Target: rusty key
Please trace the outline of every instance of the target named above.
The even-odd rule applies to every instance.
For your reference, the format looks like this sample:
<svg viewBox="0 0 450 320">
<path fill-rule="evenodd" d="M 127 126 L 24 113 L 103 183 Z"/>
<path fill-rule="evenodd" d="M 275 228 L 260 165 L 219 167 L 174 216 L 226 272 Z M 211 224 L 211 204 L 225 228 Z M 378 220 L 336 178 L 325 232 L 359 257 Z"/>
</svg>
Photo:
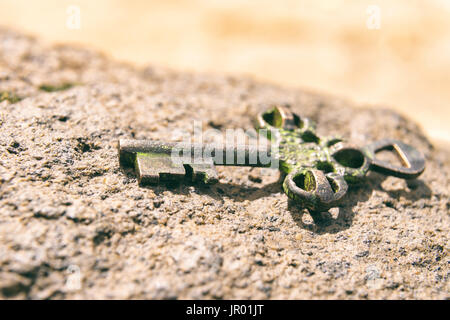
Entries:
<svg viewBox="0 0 450 320">
<path fill-rule="evenodd" d="M 334 137 L 319 137 L 316 133 L 315 124 L 307 118 L 302 118 L 285 107 L 276 106 L 257 115 L 255 121 L 258 132 L 267 131 L 271 141 L 270 145 L 255 146 L 249 145 L 226 146 L 210 144 L 168 143 L 149 140 L 119 140 L 119 155 L 121 164 L 125 166 L 134 166 L 140 185 L 155 184 L 165 181 L 177 181 L 187 177 L 195 181 L 206 183 L 214 183 L 218 181 L 214 165 L 268 167 L 276 165 L 279 170 L 286 174 L 283 184 L 284 192 L 297 204 L 314 212 L 326 210 L 337 205 L 347 191 L 349 184 L 360 183 L 369 170 L 406 179 L 417 178 L 425 169 L 424 155 L 414 148 L 400 141 L 389 139 L 378 141 L 361 148 L 347 143 L 343 139 Z M 396 165 L 377 159 L 376 154 L 383 150 L 395 152 L 403 165 Z M 180 150 L 184 150 L 184 157 L 175 156 Z"/>
</svg>

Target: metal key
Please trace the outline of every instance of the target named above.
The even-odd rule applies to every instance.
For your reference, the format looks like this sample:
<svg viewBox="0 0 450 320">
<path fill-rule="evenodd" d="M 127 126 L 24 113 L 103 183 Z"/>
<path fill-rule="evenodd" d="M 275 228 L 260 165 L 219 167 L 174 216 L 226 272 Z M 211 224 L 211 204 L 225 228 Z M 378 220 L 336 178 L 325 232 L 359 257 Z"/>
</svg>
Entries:
<svg viewBox="0 0 450 320">
<path fill-rule="evenodd" d="M 373 143 L 361 148 L 345 143 L 342 139 L 334 137 L 319 137 L 316 133 L 315 124 L 307 118 L 301 118 L 285 107 L 277 106 L 256 115 L 256 128 L 261 131 L 269 131 L 272 149 L 268 146 L 258 147 L 246 145 L 224 147 L 220 145 L 167 143 L 149 140 L 119 140 L 119 155 L 121 164 L 125 166 L 134 166 L 140 185 L 155 184 L 165 181 L 177 181 L 187 177 L 194 181 L 200 181 L 206 183 L 214 183 L 218 181 L 214 165 L 234 165 L 260 167 L 267 167 L 275 163 L 279 164 L 279 170 L 287 175 L 283 183 L 283 188 L 288 197 L 302 207 L 313 211 L 323 211 L 336 206 L 346 193 L 349 184 L 360 183 L 369 170 L 406 179 L 416 178 L 425 170 L 425 160 L 423 154 L 412 147 L 397 140 L 386 139 Z M 376 153 L 383 150 L 395 151 L 403 164 L 399 166 L 375 158 Z M 181 160 L 174 161 L 174 148 L 185 150 L 188 156 Z"/>
</svg>

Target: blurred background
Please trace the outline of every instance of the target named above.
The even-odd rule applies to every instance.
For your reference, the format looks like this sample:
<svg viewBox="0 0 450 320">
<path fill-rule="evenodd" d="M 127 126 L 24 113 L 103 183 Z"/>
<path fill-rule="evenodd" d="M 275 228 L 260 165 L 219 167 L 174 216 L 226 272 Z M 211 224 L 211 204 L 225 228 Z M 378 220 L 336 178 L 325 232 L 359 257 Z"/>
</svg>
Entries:
<svg viewBox="0 0 450 320">
<path fill-rule="evenodd" d="M 74 43 L 87 45 L 104 52 L 117 59 L 139 65 L 153 64 L 180 70 L 213 72 L 250 75 L 257 79 L 283 85 L 343 96 L 361 104 L 389 106 L 419 122 L 434 142 L 446 147 L 450 145 L 450 0 L 399 0 L 395 1 L 369 0 L 309 0 L 169 0 L 149 1 L 127 0 L 0 0 L 0 24 L 35 35 L 51 43 Z"/>
</svg>

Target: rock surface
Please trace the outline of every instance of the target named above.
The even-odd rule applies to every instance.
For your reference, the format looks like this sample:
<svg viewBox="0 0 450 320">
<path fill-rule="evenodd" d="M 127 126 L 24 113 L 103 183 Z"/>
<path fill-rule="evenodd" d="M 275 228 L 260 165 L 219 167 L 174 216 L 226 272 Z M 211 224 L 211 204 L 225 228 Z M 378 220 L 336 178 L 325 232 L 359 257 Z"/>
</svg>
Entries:
<svg viewBox="0 0 450 320">
<path fill-rule="evenodd" d="M 432 147 L 417 125 L 387 109 L 354 108 L 350 102 L 334 97 L 258 83 L 250 79 L 216 75 L 180 73 L 151 67 L 141 69 L 109 60 L 97 52 L 66 46 L 47 47 L 32 38 L 4 29 L 0 29 L 0 298 L 222 298 L 287 299 L 332 298 L 449 299 L 448 237 L 449 233 L 449 153 Z M 404 140 L 427 155 L 427 169 L 419 179 L 411 182 L 371 173 L 363 186 L 351 189 L 341 206 L 314 218 L 289 203 L 280 186 L 277 170 L 218 167 L 220 182 L 212 187 L 185 185 L 169 188 L 164 186 L 141 188 L 132 173 L 119 168 L 116 146 L 118 138 L 144 138 L 176 140 L 183 130 L 192 132 L 194 120 L 203 122 L 203 129 L 250 128 L 254 113 L 272 103 L 290 104 L 294 111 L 317 121 L 320 134 L 340 134 L 359 144 L 387 137 Z"/>
</svg>

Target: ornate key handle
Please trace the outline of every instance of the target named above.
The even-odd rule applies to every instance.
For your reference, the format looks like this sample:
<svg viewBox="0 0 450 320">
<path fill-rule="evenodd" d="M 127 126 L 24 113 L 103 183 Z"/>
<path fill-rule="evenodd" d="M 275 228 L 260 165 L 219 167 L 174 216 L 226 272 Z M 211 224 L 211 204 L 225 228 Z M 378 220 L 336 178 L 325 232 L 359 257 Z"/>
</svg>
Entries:
<svg viewBox="0 0 450 320">
<path fill-rule="evenodd" d="M 283 189 L 288 196 L 301 206 L 313 211 L 323 211 L 336 206 L 348 190 L 348 184 L 359 183 L 369 170 L 406 179 L 411 179 L 417 177 L 425 170 L 425 158 L 419 151 L 408 145 L 396 140 L 387 139 L 378 141 L 361 148 L 345 143 L 342 139 L 333 137 L 323 138 L 316 135 L 314 123 L 305 118 L 301 118 L 286 108 L 278 106 L 259 114 L 256 119 L 256 127 L 270 130 L 271 138 L 278 146 L 278 156 L 280 163 L 280 170 L 288 174 L 283 183 Z M 397 153 L 403 165 L 397 166 L 376 158 L 376 153 L 383 150 L 389 150 Z"/>
</svg>

